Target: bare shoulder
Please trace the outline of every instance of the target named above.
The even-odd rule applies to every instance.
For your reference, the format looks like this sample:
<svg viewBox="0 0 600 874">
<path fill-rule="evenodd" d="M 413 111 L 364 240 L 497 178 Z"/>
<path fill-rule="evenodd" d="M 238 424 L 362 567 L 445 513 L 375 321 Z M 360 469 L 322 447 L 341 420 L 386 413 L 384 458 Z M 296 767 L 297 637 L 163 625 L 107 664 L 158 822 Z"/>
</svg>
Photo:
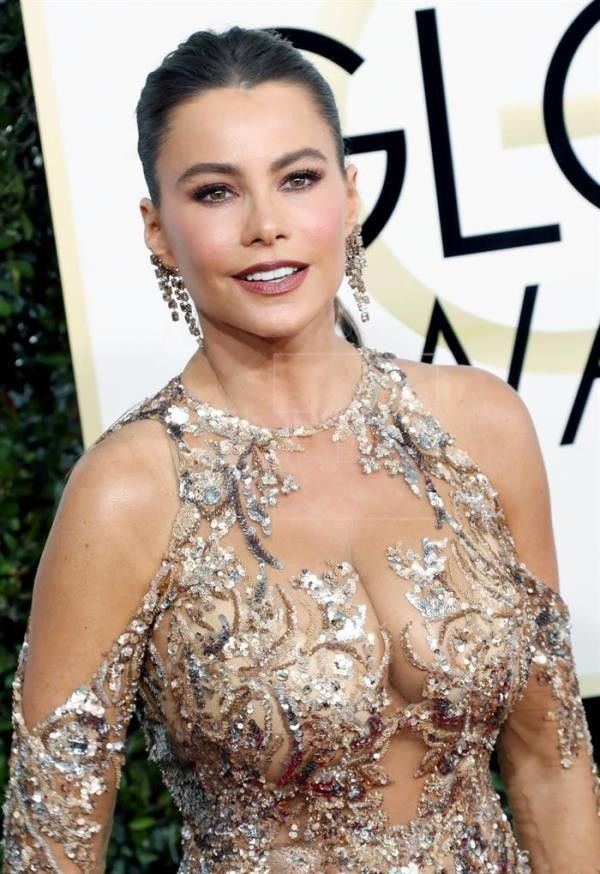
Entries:
<svg viewBox="0 0 600 874">
<path fill-rule="evenodd" d="M 120 568 L 135 569 L 131 583 L 138 577 L 141 585 L 158 565 L 166 549 L 173 519 L 177 511 L 178 499 L 174 462 L 169 439 L 160 423 L 140 419 L 123 426 L 83 453 L 70 472 L 46 545 L 40 568 L 56 567 L 62 581 L 73 580 L 73 575 L 65 572 L 66 565 L 94 562 L 105 570 L 103 586 L 114 578 Z"/>
<path fill-rule="evenodd" d="M 123 426 L 83 453 L 71 471 L 37 568 L 29 627 L 29 650 L 22 703 L 28 724 L 35 724 L 65 700 L 65 695 L 87 681 L 140 605 L 161 565 L 178 504 L 176 481 L 167 438 L 158 422 L 136 421 Z"/>
<path fill-rule="evenodd" d="M 102 503 L 106 501 L 110 509 L 129 507 L 138 511 L 151 508 L 155 499 L 172 490 L 174 482 L 174 451 L 163 426 L 158 422 L 150 420 L 138 420 L 129 423 L 110 433 L 83 453 L 71 471 L 66 489 L 94 496 Z"/>
<path fill-rule="evenodd" d="M 491 464 L 495 468 L 504 456 L 508 457 L 514 451 L 539 451 L 539 445 L 532 418 L 526 405 L 518 393 L 501 378 L 482 368 L 466 365 L 436 365 L 397 359 L 405 373 L 416 394 L 424 405 L 456 439 L 459 444 L 484 466 Z"/>
<path fill-rule="evenodd" d="M 458 447 L 466 451 L 495 488 L 507 522 L 515 540 L 521 559 L 552 588 L 558 588 L 558 577 L 547 471 L 535 426 L 527 406 L 517 391 L 499 377 L 481 368 L 465 365 L 434 365 L 397 359 L 415 393 L 423 405 L 454 438 Z"/>
</svg>

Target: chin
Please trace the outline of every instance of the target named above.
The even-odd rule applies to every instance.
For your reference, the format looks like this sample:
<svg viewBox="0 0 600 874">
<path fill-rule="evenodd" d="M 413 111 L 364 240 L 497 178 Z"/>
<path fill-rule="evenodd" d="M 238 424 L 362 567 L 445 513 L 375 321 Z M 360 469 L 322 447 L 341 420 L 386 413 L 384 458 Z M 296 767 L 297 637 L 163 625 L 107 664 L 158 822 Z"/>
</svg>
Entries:
<svg viewBox="0 0 600 874">
<path fill-rule="evenodd" d="M 275 341 L 292 340 L 303 335 L 306 339 L 312 335 L 317 325 L 311 319 L 308 322 L 297 323 L 292 326 L 287 327 L 280 325 L 272 330 L 265 330 L 260 332 L 261 337 Z"/>
<path fill-rule="evenodd" d="M 306 331 L 310 331 L 312 327 L 316 327 L 320 321 L 327 317 L 325 309 L 321 308 L 317 311 L 298 313 L 274 313 L 267 318 L 258 319 L 251 324 L 239 325 L 242 329 L 263 339 L 280 340 L 291 339 Z"/>
</svg>

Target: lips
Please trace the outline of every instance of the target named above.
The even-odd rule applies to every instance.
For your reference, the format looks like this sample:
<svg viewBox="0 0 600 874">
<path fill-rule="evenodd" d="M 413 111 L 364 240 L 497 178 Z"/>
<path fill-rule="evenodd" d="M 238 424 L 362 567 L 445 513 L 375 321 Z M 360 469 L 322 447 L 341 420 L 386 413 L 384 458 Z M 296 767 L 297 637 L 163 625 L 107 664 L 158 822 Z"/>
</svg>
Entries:
<svg viewBox="0 0 600 874">
<path fill-rule="evenodd" d="M 275 270 L 288 267 L 293 268 L 303 269 L 308 266 L 305 262 L 301 262 L 292 260 L 263 262 L 253 264 L 234 275 L 234 278 L 243 279 L 252 274 L 269 272 Z"/>
<path fill-rule="evenodd" d="M 243 288 L 249 291 L 263 295 L 277 295 L 292 291 L 302 284 L 307 274 L 309 265 L 303 262 L 285 261 L 262 262 L 251 265 L 233 277 Z"/>
</svg>

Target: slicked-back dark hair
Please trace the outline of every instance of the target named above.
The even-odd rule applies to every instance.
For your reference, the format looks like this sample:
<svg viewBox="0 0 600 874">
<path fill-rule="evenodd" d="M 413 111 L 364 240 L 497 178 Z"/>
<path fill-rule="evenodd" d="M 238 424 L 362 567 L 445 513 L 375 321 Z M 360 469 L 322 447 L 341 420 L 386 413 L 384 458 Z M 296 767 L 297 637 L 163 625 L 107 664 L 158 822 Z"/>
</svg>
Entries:
<svg viewBox="0 0 600 874">
<path fill-rule="evenodd" d="M 150 197 L 156 207 L 160 207 L 160 191 L 156 175 L 156 162 L 161 148 L 168 135 L 170 117 L 176 107 L 206 90 L 224 87 L 251 87 L 274 80 L 304 86 L 333 135 L 340 170 L 344 171 L 345 148 L 336 103 L 330 86 L 316 68 L 293 45 L 274 30 L 247 29 L 234 26 L 221 34 L 210 30 L 196 32 L 165 57 L 161 65 L 148 75 L 137 105 L 138 151 Z M 334 303 L 336 320 L 346 338 L 356 345 L 360 345 L 360 335 L 356 324 L 337 296 Z"/>
<path fill-rule="evenodd" d="M 340 169 L 344 168 L 344 145 L 337 108 L 331 88 L 315 67 L 287 40 L 274 31 L 242 28 L 235 26 L 220 34 L 209 30 L 196 32 L 165 57 L 160 66 L 148 75 L 137 105 L 138 152 L 151 199 L 156 206 L 160 206 L 160 193 L 155 171 L 157 157 L 168 132 L 170 115 L 177 106 L 208 89 L 224 87 L 240 87 L 247 88 L 271 81 L 283 81 L 303 86 L 310 94 L 333 136 Z"/>
</svg>

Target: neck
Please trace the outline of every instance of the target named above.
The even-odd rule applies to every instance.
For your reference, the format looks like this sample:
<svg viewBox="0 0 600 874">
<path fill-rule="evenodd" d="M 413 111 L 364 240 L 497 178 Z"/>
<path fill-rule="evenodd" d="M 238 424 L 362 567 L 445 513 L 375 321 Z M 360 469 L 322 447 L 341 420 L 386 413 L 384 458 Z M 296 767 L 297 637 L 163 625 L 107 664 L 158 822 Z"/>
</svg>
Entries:
<svg viewBox="0 0 600 874">
<path fill-rule="evenodd" d="M 209 329 L 204 331 L 204 348 L 191 357 L 182 374 L 183 380 L 191 394 L 229 413 L 270 428 L 309 426 L 325 419 L 347 405 L 361 374 L 361 360 L 354 346 L 336 334 L 333 329 L 312 332 L 310 336 L 279 339 L 265 339 L 250 335 L 216 333 Z"/>
</svg>

